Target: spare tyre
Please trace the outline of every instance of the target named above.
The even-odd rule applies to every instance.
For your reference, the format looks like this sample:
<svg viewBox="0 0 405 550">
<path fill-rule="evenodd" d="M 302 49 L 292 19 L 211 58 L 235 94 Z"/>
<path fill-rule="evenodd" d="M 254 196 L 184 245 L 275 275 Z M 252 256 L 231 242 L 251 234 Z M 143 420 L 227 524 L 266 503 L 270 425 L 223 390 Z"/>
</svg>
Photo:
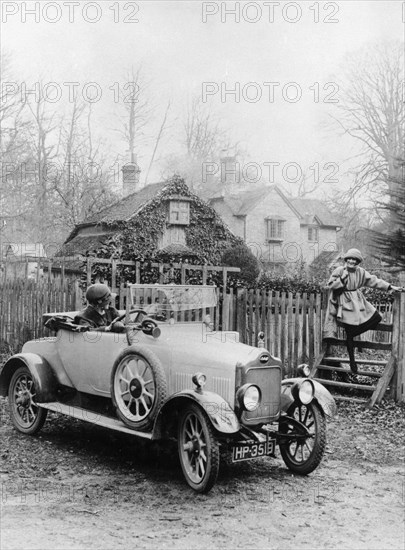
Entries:
<svg viewBox="0 0 405 550">
<path fill-rule="evenodd" d="M 157 413 L 167 397 L 167 380 L 161 362 L 153 352 L 142 346 L 131 346 L 120 354 L 114 364 L 111 377 L 111 396 L 118 416 L 127 426 L 136 430 L 148 431 L 152 426 Z"/>
</svg>

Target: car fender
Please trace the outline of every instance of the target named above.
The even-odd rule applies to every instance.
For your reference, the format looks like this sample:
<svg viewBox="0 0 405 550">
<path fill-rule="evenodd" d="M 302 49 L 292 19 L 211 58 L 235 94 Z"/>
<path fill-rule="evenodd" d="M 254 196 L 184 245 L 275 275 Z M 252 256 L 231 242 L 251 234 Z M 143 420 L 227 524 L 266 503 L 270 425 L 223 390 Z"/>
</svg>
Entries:
<svg viewBox="0 0 405 550">
<path fill-rule="evenodd" d="M 164 404 L 160 410 L 155 422 L 153 433 L 153 439 L 159 439 L 163 437 L 163 428 L 164 424 L 171 415 L 176 412 L 181 412 L 189 402 L 197 403 L 206 414 L 215 430 L 223 434 L 232 434 L 237 433 L 240 429 L 240 425 L 239 420 L 227 401 L 217 394 L 213 392 L 192 390 L 182 390 L 169 398 Z"/>
<path fill-rule="evenodd" d="M 336 415 L 337 411 L 337 407 L 334 399 L 330 392 L 320 383 L 316 380 L 310 379 L 314 386 L 315 393 L 314 396 L 314 400 L 318 403 L 325 415 L 332 417 Z M 294 399 L 291 393 L 291 388 L 295 383 L 303 381 L 306 378 L 289 378 L 282 381 L 281 407 L 282 411 L 286 411 L 294 401 Z"/>
<path fill-rule="evenodd" d="M 58 382 L 54 372 L 47 361 L 39 355 L 32 353 L 21 353 L 13 356 L 4 364 L 0 374 L 0 396 L 4 397 L 8 395 L 8 391 L 11 378 L 15 370 L 21 366 L 25 366 L 29 369 L 34 381 L 36 390 L 36 402 L 46 402 L 55 401 L 58 387 Z"/>
</svg>

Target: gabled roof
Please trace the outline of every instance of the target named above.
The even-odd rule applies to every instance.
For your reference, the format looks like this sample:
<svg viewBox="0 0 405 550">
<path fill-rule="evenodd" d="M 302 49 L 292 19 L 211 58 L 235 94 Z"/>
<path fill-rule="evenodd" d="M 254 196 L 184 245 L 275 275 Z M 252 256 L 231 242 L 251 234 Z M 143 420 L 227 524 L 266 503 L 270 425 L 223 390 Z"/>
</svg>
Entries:
<svg viewBox="0 0 405 550">
<path fill-rule="evenodd" d="M 84 220 L 81 225 L 87 225 L 112 221 L 116 222 L 129 220 L 147 203 L 152 199 L 170 183 L 166 181 L 147 185 L 138 191 L 127 196 L 108 207 L 107 207 Z"/>
<path fill-rule="evenodd" d="M 107 234 L 94 235 L 92 236 L 78 234 L 70 240 L 65 242 L 56 254 L 55 257 L 63 257 L 65 256 L 70 257 L 80 255 L 84 255 L 87 251 L 97 249 L 101 247 L 106 244 L 108 240 L 114 236 L 114 232 Z"/>
<path fill-rule="evenodd" d="M 331 213 L 325 204 L 321 201 L 317 199 L 294 198 L 289 200 L 300 213 L 303 219 L 303 223 L 312 223 L 313 218 L 315 218 L 321 226 L 340 227 L 341 224 L 335 215 Z"/>
<path fill-rule="evenodd" d="M 141 189 L 123 198 L 109 206 L 93 214 L 74 227 L 67 239 L 66 242 L 70 241 L 77 236 L 81 228 L 106 223 L 117 223 L 128 220 L 135 216 L 147 203 L 158 195 L 166 186 L 170 185 L 171 181 L 166 181 L 148 185 Z"/>
<path fill-rule="evenodd" d="M 237 195 L 225 195 L 223 198 L 224 202 L 228 205 L 232 212 L 236 216 L 245 216 L 260 202 L 262 202 L 265 197 L 272 192 L 276 191 L 298 217 L 298 218 L 302 218 L 300 213 L 291 202 L 282 192 L 277 185 L 265 185 L 249 190 Z M 211 199 L 211 202 L 220 198 L 217 196 Z"/>
<path fill-rule="evenodd" d="M 74 256 L 85 255 L 104 246 L 114 244 L 111 240 L 115 237 L 121 236 L 128 222 L 132 222 L 148 208 L 161 207 L 168 200 L 181 200 L 188 201 L 194 205 L 196 209 L 203 209 L 203 213 L 199 215 L 199 221 L 222 225 L 227 239 L 234 236 L 220 218 L 214 209 L 190 191 L 183 179 L 175 175 L 170 179 L 163 182 L 148 185 L 139 191 L 128 196 L 88 218 L 74 228 L 57 255 L 62 256 Z M 196 256 L 194 252 L 185 246 L 176 244 L 168 246 L 163 252 L 173 255 L 179 255 Z M 160 251 L 155 249 L 154 253 Z"/>
</svg>

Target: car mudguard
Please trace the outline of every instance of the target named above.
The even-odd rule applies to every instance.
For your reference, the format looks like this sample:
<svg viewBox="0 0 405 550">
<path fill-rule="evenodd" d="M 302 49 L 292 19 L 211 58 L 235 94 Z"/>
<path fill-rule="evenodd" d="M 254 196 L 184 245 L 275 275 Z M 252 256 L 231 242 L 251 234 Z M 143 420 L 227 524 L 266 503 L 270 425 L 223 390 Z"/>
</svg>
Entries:
<svg viewBox="0 0 405 550">
<path fill-rule="evenodd" d="M 0 374 L 0 396 L 4 397 L 8 395 L 8 391 L 11 378 L 14 372 L 18 367 L 25 366 L 29 369 L 34 381 L 36 390 L 36 399 L 37 403 L 55 401 L 57 398 L 58 381 L 52 369 L 47 361 L 39 355 L 32 353 L 21 353 L 13 356 L 4 364 Z"/>
<path fill-rule="evenodd" d="M 228 403 L 222 397 L 215 393 L 207 391 L 187 390 L 182 390 L 169 398 L 161 408 L 155 421 L 153 432 L 153 439 L 159 439 L 162 437 L 163 427 L 169 416 L 175 412 L 181 410 L 190 402 L 197 403 L 207 415 L 213 427 L 219 432 L 226 435 L 237 433 L 240 429 L 240 424 L 236 415 Z"/>
<path fill-rule="evenodd" d="M 320 383 L 316 380 L 310 379 L 314 386 L 315 391 L 314 398 L 327 416 L 332 417 L 336 415 L 337 411 L 337 407 L 334 399 L 330 392 Z M 290 378 L 282 380 L 281 409 L 282 411 L 286 411 L 294 401 L 294 399 L 291 393 L 291 389 L 294 384 L 298 382 L 302 382 L 306 378 Z"/>
</svg>

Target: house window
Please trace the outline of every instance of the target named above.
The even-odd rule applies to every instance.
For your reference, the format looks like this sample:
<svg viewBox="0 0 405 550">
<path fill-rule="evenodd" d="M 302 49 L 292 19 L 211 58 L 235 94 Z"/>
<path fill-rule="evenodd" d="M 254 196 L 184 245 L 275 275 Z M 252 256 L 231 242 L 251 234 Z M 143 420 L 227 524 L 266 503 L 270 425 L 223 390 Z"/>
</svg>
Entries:
<svg viewBox="0 0 405 550">
<path fill-rule="evenodd" d="M 267 218 L 267 240 L 284 240 L 285 220 L 280 219 Z"/>
<path fill-rule="evenodd" d="M 319 228 L 317 227 L 308 227 L 308 241 L 314 242 L 318 242 L 319 240 Z"/>
<path fill-rule="evenodd" d="M 182 225 L 189 225 L 189 201 L 171 200 L 169 208 L 169 223 L 173 224 Z"/>
</svg>

